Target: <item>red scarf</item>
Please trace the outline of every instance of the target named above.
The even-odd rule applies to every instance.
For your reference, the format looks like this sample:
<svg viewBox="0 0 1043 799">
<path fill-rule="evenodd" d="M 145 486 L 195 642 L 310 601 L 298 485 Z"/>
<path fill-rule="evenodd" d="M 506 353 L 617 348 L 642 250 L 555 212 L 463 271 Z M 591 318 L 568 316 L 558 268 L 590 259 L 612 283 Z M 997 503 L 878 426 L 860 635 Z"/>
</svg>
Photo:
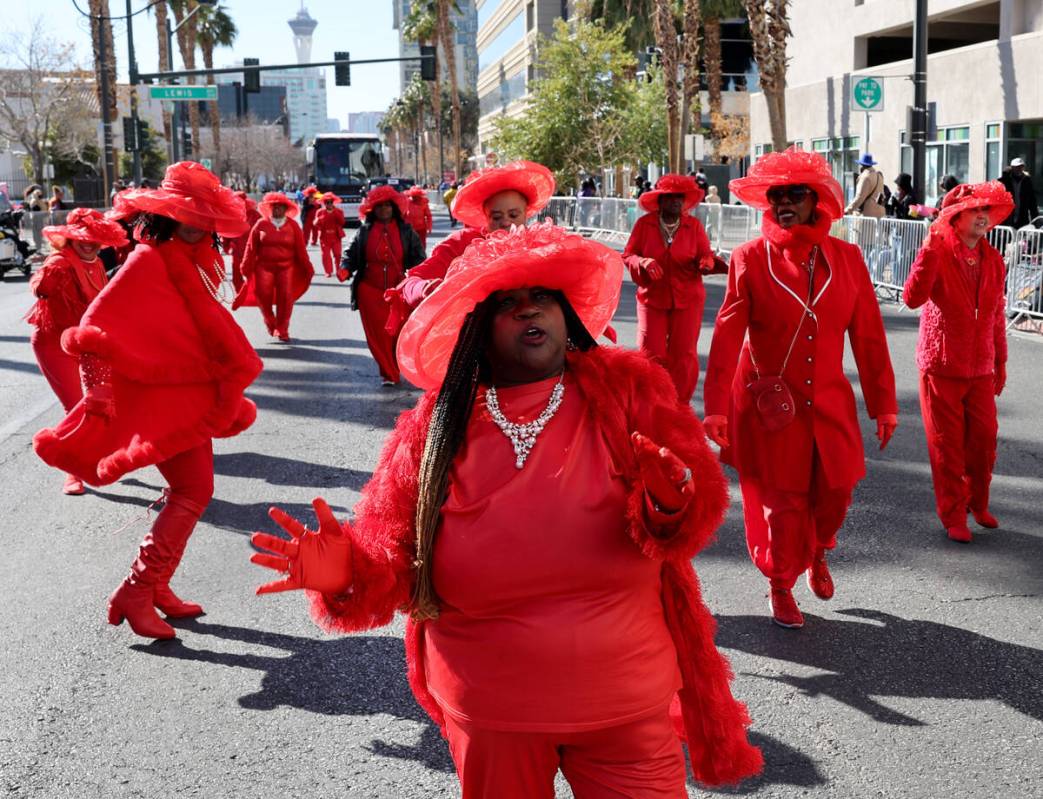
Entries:
<svg viewBox="0 0 1043 799">
<path fill-rule="evenodd" d="M 800 264 L 807 260 L 813 248 L 821 245 L 828 236 L 833 221 L 825 214 L 817 213 L 811 224 L 797 224 L 787 229 L 780 226 L 771 211 L 766 211 L 763 216 L 762 225 L 762 232 L 765 238 L 783 252 L 784 256 L 793 263 Z"/>
</svg>

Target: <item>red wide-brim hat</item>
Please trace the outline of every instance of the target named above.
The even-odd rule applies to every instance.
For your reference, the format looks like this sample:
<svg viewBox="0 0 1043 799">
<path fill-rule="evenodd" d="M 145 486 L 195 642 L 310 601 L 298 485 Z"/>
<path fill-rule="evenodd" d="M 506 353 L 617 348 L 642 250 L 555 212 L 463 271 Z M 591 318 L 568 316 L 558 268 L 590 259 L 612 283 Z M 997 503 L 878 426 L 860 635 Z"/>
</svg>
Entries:
<svg viewBox="0 0 1043 799">
<path fill-rule="evenodd" d="M 668 194 L 684 194 L 683 212 L 686 212 L 698 205 L 704 198 L 705 192 L 699 187 L 694 178 L 678 174 L 670 173 L 660 177 L 653 190 L 645 192 L 639 197 L 639 204 L 646 212 L 659 212 L 659 197 Z"/>
<path fill-rule="evenodd" d="M 328 192 L 323 194 L 318 198 L 322 203 L 331 202 L 335 204 L 341 204 L 341 200 L 339 196 L 332 192 Z"/>
<path fill-rule="evenodd" d="M 821 155 L 792 147 L 783 152 L 767 154 L 756 161 L 745 177 L 730 181 L 729 186 L 731 192 L 747 205 L 763 210 L 770 210 L 771 206 L 767 198 L 767 191 L 774 186 L 797 185 L 807 185 L 815 191 L 818 198 L 816 207 L 834 219 L 843 217 L 844 202 L 841 186 L 833 176 L 829 164 Z"/>
<path fill-rule="evenodd" d="M 266 219 L 272 219 L 272 208 L 279 205 L 287 208 L 286 217 L 295 218 L 299 215 L 300 210 L 296 202 L 286 195 L 280 192 L 269 192 L 264 195 L 257 207 L 258 212 Z"/>
<path fill-rule="evenodd" d="M 169 166 L 159 187 L 155 189 L 133 189 L 121 192 L 111 214 L 113 218 L 122 219 L 141 213 L 161 215 L 198 229 L 212 231 L 224 236 L 237 237 L 248 230 L 244 205 L 229 188 L 223 186 L 217 176 L 197 162 L 182 161 Z"/>
<path fill-rule="evenodd" d="M 408 189 L 405 193 L 409 199 L 420 199 L 426 201 L 428 200 L 426 192 L 422 187 L 414 186 Z"/>
<path fill-rule="evenodd" d="M 408 213 L 405 196 L 392 186 L 384 184 L 376 187 L 369 192 L 363 200 L 359 209 L 359 217 L 363 222 L 376 206 L 384 202 L 392 202 L 398 209 L 400 216 L 404 219 Z"/>
<path fill-rule="evenodd" d="M 257 210 L 257 202 L 250 198 L 246 192 L 242 191 L 236 191 L 235 196 L 239 198 L 243 203 L 247 213 Z"/>
<path fill-rule="evenodd" d="M 83 208 L 76 208 L 69 212 L 65 224 L 44 227 L 41 232 L 56 249 L 61 249 L 70 241 L 78 241 L 98 244 L 103 248 L 125 246 L 128 242 L 125 230 L 118 222 L 108 218 L 98 210 Z"/>
<path fill-rule="evenodd" d="M 978 208 L 988 207 L 988 229 L 1000 224 L 1011 214 L 1015 207 L 1014 199 L 1001 182 L 997 180 L 976 184 L 960 184 L 946 194 L 943 205 L 936 222 L 952 224 L 959 213 Z"/>
<path fill-rule="evenodd" d="M 318 188 L 314 185 L 310 185 L 302 190 L 302 194 L 306 197 L 309 197 L 316 194 L 321 194 Z"/>
<path fill-rule="evenodd" d="M 555 190 L 555 182 L 553 174 L 547 167 L 531 161 L 519 160 L 497 167 L 473 172 L 453 199 L 451 212 L 454 218 L 469 226 L 483 228 L 487 223 L 484 205 L 491 197 L 504 191 L 517 191 L 525 197 L 527 202 L 526 219 L 534 216 L 547 205 Z"/>
<path fill-rule="evenodd" d="M 596 338 L 604 332 L 617 308 L 622 284 L 623 263 L 621 254 L 599 243 L 568 232 L 552 222 L 498 231 L 474 242 L 451 264 L 443 281 L 418 307 L 405 324 L 398 341 L 397 358 L 402 374 L 415 385 L 424 389 L 435 389 L 441 385 L 466 316 L 495 291 L 537 286 L 562 291 L 590 334 Z"/>
</svg>

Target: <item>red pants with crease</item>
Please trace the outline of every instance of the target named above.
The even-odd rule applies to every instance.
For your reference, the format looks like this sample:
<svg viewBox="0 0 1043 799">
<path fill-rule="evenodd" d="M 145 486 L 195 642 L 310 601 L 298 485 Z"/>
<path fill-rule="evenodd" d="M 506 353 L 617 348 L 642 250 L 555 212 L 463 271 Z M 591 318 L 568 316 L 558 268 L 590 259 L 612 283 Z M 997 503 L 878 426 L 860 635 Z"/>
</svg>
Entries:
<svg viewBox="0 0 1043 799">
<path fill-rule="evenodd" d="M 743 500 L 743 510 L 748 550 L 754 563 L 776 588 L 792 588 L 801 574 L 810 567 L 817 549 L 834 549 L 837 533 L 842 525 L 851 501 L 853 487 L 833 488 L 828 485 L 822 462 L 816 451 L 813 459 L 810 489 L 806 492 L 780 491 L 754 478 L 739 476 Z"/>
<path fill-rule="evenodd" d="M 262 315 L 268 328 L 287 333 L 294 302 L 291 300 L 293 268 L 289 264 L 275 269 L 259 264 L 256 269 L 254 290 Z"/>
<path fill-rule="evenodd" d="M 41 371 L 66 412 L 70 411 L 83 396 L 78 359 L 63 351 L 60 344 L 60 333 L 34 329 L 29 340 Z"/>
<path fill-rule="evenodd" d="M 385 328 L 391 306 L 384 300 L 384 289 L 363 282 L 358 285 L 357 296 L 358 307 L 368 346 L 379 368 L 382 379 L 398 383 L 400 375 L 395 351 L 398 335 L 391 336 Z"/>
<path fill-rule="evenodd" d="M 320 239 L 322 263 L 326 276 L 330 278 L 335 270 L 339 268 L 342 254 L 342 242 L 341 238 L 335 235 L 323 235 Z"/>
<path fill-rule="evenodd" d="M 677 390 L 679 400 L 684 404 L 688 404 L 695 392 L 700 370 L 697 348 L 703 313 L 702 301 L 684 308 L 663 309 L 651 307 L 644 303 L 637 302 L 637 346 L 667 369 Z"/>
<path fill-rule="evenodd" d="M 996 455 L 998 428 L 993 375 L 974 378 L 949 378 L 921 372 L 920 401 L 926 435 L 936 501 L 936 511 L 944 527 L 966 524 L 967 510 L 984 511 L 988 509 L 990 487 Z"/>
<path fill-rule="evenodd" d="M 462 787 L 462 799 L 554 799 L 554 778 L 560 768 L 569 783 L 576 799 L 686 799 L 684 758 L 678 736 L 665 709 L 655 715 L 622 725 L 592 731 L 556 733 L 534 732 L 507 732 L 482 729 L 447 717 L 447 734 L 452 755 Z"/>
</svg>

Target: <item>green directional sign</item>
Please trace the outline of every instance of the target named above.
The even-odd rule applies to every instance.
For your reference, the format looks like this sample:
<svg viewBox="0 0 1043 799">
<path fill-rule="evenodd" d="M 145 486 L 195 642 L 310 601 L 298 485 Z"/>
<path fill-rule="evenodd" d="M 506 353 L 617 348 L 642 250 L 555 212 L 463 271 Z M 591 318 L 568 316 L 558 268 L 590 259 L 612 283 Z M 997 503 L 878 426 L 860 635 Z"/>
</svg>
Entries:
<svg viewBox="0 0 1043 799">
<path fill-rule="evenodd" d="M 864 77 L 854 83 L 852 89 L 852 110 L 861 111 L 882 111 L 884 106 L 884 88 L 882 79 L 874 77 Z"/>
<path fill-rule="evenodd" d="M 148 86 L 150 98 L 157 100 L 178 101 L 212 101 L 218 99 L 218 86 Z"/>
</svg>

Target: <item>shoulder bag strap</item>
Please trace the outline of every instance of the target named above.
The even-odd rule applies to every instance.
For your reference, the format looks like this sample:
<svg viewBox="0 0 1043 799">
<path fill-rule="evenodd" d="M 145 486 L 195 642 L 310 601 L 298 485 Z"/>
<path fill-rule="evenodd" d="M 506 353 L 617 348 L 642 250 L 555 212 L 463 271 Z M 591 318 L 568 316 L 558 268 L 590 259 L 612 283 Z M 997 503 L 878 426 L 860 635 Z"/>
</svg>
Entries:
<svg viewBox="0 0 1043 799">
<path fill-rule="evenodd" d="M 809 281 L 808 298 L 804 305 L 803 309 L 786 354 L 778 374 L 781 378 L 784 373 L 803 324 L 805 314 L 810 310 L 814 289 L 814 273 L 819 247 L 815 246 L 811 252 L 809 260 Z M 753 353 L 752 343 L 751 341 L 750 355 L 757 379 L 761 377 L 760 370 Z M 766 248 L 769 266 L 771 268 L 771 244 L 766 241 Z"/>
</svg>

